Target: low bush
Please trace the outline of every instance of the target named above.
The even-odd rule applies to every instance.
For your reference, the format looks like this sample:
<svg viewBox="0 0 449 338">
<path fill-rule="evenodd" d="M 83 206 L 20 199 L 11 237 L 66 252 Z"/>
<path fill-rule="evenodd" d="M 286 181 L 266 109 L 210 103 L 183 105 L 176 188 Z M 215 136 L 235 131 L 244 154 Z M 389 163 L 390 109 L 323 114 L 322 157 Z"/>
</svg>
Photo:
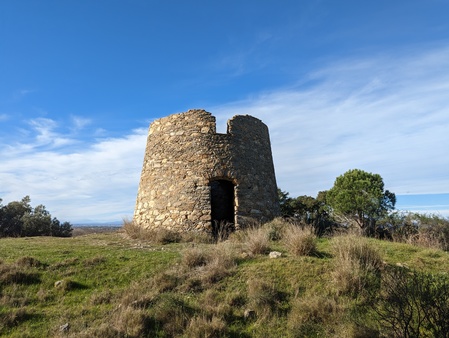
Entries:
<svg viewBox="0 0 449 338">
<path fill-rule="evenodd" d="M 289 225 L 289 223 L 282 218 L 278 217 L 267 223 L 266 223 L 263 227 L 267 229 L 268 235 L 269 240 L 274 241 L 278 241 L 282 239 L 284 235 L 285 231 L 285 230 Z"/>
<path fill-rule="evenodd" d="M 449 277 L 444 274 L 430 274 L 413 271 L 400 267 L 390 267 L 382 273 L 382 285 L 376 308 L 379 318 L 380 324 L 387 329 L 387 333 L 396 337 L 447 337 L 449 330 Z"/>
</svg>

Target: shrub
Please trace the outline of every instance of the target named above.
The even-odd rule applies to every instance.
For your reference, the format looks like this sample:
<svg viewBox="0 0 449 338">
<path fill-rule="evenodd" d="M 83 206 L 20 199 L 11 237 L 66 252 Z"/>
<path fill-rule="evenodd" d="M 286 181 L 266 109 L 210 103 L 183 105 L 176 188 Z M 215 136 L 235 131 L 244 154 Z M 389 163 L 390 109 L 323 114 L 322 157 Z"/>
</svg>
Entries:
<svg viewBox="0 0 449 338">
<path fill-rule="evenodd" d="M 333 272 L 333 276 L 336 287 L 341 292 L 356 295 L 369 287 L 377 286 L 379 281 L 380 273 L 383 263 L 381 256 L 377 250 L 369 244 L 366 238 L 354 236 L 341 236 L 333 238 L 332 248 L 335 256 L 334 260 L 335 264 Z"/>
<path fill-rule="evenodd" d="M 276 218 L 271 221 L 265 224 L 263 227 L 267 229 L 268 235 L 269 240 L 273 241 L 277 241 L 283 238 L 285 231 L 286 227 L 288 227 L 289 223 L 282 218 Z"/>
<path fill-rule="evenodd" d="M 286 229 L 282 241 L 287 249 L 290 253 L 296 256 L 305 255 L 312 255 L 317 252 L 316 243 L 316 236 L 314 233 L 312 228 L 306 228 L 290 225 Z"/>
<path fill-rule="evenodd" d="M 383 272 L 382 277 L 382 286 L 376 310 L 379 316 L 379 320 L 381 325 L 389 330 L 388 334 L 392 334 L 397 337 L 416 337 L 421 336 L 446 337 L 449 330 L 449 278 L 447 275 L 422 273 L 401 268 L 395 267 L 390 267 Z"/>
<path fill-rule="evenodd" d="M 407 212 L 395 212 L 382 220 L 382 226 L 390 231 L 393 239 L 396 241 L 403 242 L 424 247 L 440 249 L 448 251 L 449 249 L 449 220 L 437 215 L 430 215 Z"/>
</svg>

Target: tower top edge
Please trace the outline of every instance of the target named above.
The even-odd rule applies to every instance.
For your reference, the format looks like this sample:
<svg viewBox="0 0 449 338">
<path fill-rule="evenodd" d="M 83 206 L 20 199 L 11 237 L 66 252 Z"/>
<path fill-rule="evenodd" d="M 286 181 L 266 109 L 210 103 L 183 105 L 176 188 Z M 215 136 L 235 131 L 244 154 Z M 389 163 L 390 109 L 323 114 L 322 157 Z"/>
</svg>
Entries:
<svg viewBox="0 0 449 338">
<path fill-rule="evenodd" d="M 215 121 L 216 119 L 214 115 L 203 109 L 200 108 L 196 109 L 189 109 L 188 111 L 184 112 L 171 114 L 167 116 L 155 120 L 150 124 L 164 124 L 167 120 L 167 122 L 172 120 L 183 119 L 202 120 Z M 239 120 L 251 120 L 255 122 L 263 123 L 263 121 L 253 116 L 247 114 L 243 115 L 238 114 L 233 116 L 227 120 L 228 125 L 234 121 L 238 123 Z"/>
</svg>

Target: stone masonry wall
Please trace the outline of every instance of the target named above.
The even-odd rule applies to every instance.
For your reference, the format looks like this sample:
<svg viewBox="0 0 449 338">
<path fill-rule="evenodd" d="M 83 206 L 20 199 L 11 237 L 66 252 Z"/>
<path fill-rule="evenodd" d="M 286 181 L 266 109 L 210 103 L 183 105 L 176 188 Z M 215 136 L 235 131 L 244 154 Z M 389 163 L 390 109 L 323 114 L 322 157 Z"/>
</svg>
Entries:
<svg viewBox="0 0 449 338">
<path fill-rule="evenodd" d="M 139 188 L 134 215 L 134 222 L 142 227 L 151 229 L 164 228 L 180 232 L 194 230 L 212 232 L 214 223 L 212 219 L 211 191 L 214 181 L 225 182 L 225 187 L 230 186 L 232 197 L 231 206 L 233 210 L 232 221 L 238 229 L 246 218 L 254 218 L 262 221 L 271 219 L 279 214 L 279 205 L 269 135 L 267 126 L 258 119 L 247 115 L 243 116 L 237 115 L 228 121 L 228 129 L 226 134 L 216 134 L 215 117 L 203 110 L 189 110 L 188 112 L 172 115 L 154 121 L 150 126 Z"/>
</svg>

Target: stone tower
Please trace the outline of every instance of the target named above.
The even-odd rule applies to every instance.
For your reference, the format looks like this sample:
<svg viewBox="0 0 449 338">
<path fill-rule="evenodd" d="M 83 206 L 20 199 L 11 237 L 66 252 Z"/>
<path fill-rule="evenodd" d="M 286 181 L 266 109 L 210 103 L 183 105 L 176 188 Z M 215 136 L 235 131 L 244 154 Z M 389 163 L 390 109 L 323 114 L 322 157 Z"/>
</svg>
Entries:
<svg viewBox="0 0 449 338">
<path fill-rule="evenodd" d="M 189 110 L 188 112 L 172 115 L 156 120 L 150 125 L 134 216 L 135 224 L 150 229 L 163 228 L 180 232 L 185 231 L 200 231 L 215 232 L 220 222 L 232 223 L 237 229 L 249 218 L 265 221 L 273 218 L 280 213 L 269 135 L 267 126 L 258 119 L 248 115 L 238 115 L 227 121 L 227 134 L 216 133 L 215 117 L 203 110 Z"/>
</svg>

